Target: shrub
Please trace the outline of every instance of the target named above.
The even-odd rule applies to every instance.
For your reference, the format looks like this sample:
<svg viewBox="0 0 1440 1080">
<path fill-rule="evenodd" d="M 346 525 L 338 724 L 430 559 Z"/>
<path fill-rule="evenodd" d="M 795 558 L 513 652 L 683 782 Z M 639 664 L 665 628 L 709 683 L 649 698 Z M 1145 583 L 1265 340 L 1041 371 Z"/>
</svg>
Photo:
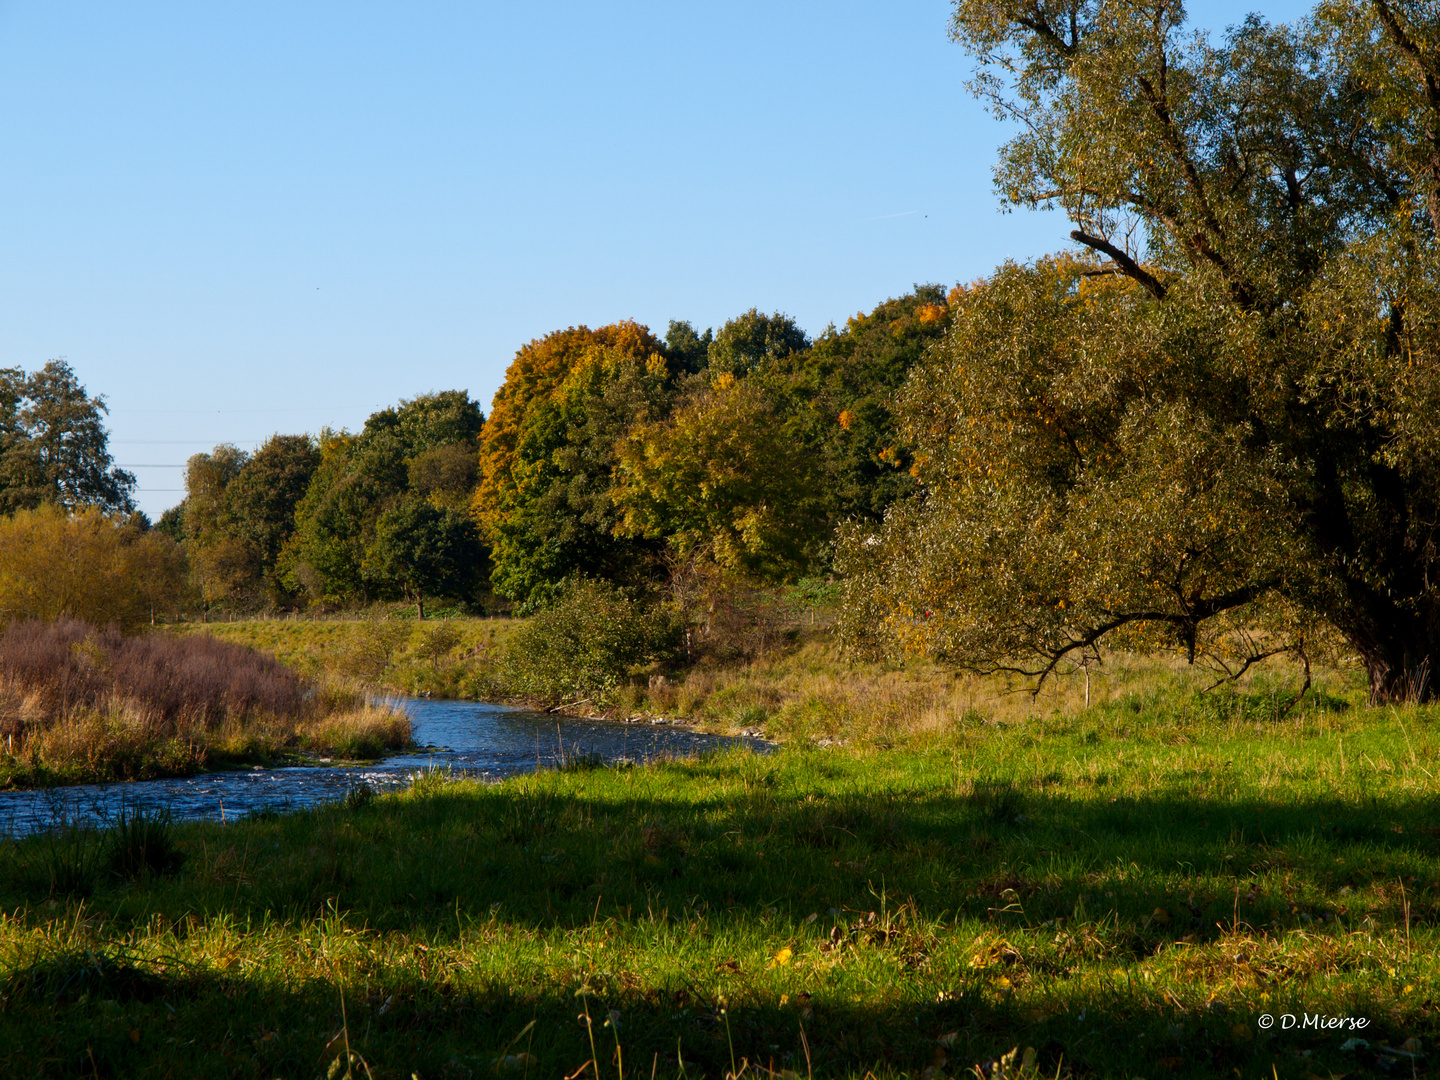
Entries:
<svg viewBox="0 0 1440 1080">
<path fill-rule="evenodd" d="M 678 625 L 657 605 L 632 598 L 607 583 L 582 579 L 568 583 L 551 606 L 534 615 L 506 644 L 501 667 L 509 685 L 515 692 L 551 701 L 587 700 L 604 703 L 634 668 L 658 660 L 669 660 L 675 655 L 679 637 Z"/>
<path fill-rule="evenodd" d="M 0 518 L 0 622 L 35 619 L 80 618 L 102 626 L 114 625 L 127 630 L 180 610 L 185 597 L 187 569 L 183 552 L 171 537 L 154 530 L 144 531 L 128 518 L 90 510 L 69 514 L 51 505 Z"/>
<path fill-rule="evenodd" d="M 114 706 L 128 706 L 142 715 L 157 733 L 173 734 L 180 726 L 213 724 L 225 719 L 264 716 L 299 717 L 306 707 L 306 687 L 302 680 L 272 657 L 204 634 L 178 638 L 158 634 L 125 638 L 115 629 L 99 631 L 79 620 L 64 618 L 50 622 L 26 621 L 11 624 L 0 636 L 0 682 L 7 692 L 0 696 L 0 734 L 23 738 L 28 727 L 54 722 L 81 706 L 105 711 Z"/>
</svg>

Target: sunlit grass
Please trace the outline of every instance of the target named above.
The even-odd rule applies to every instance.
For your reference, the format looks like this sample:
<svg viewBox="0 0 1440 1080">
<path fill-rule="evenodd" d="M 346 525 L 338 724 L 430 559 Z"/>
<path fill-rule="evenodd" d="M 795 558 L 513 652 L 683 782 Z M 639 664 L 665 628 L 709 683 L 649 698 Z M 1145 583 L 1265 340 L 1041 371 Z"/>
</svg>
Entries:
<svg viewBox="0 0 1440 1080">
<path fill-rule="evenodd" d="M 1219 705 L 1158 687 L 1151 704 L 1126 701 L 997 722 L 974 710 L 896 750 L 859 738 L 843 748 L 813 749 L 805 739 L 771 757 L 738 753 L 691 762 L 547 773 L 490 786 L 432 776 L 409 791 L 287 817 L 177 828 L 178 872 L 123 878 L 95 869 L 87 901 L 54 884 L 55 841 L 40 838 L 0 848 L 0 1069 L 15 1074 L 320 1076 L 350 1048 L 357 1076 L 571 1076 L 594 1056 L 601 1076 L 721 1076 L 733 1068 L 748 1075 L 953 1077 L 1027 1047 L 1044 1076 L 1300 1076 L 1423 1073 L 1435 1031 L 1440 870 L 1434 795 L 1440 746 L 1434 710 L 1363 710 L 1328 700 L 1276 721 L 1262 686 Z M 1261 1030 L 1258 1016 L 1365 1016 L 1364 1031 Z"/>
</svg>

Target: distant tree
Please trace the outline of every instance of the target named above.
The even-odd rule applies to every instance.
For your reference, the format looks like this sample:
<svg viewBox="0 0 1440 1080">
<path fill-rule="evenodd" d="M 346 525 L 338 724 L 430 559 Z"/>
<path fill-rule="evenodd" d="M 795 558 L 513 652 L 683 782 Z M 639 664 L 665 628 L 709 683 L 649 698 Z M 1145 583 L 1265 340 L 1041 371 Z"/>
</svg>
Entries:
<svg viewBox="0 0 1440 1080">
<path fill-rule="evenodd" d="M 383 429 L 361 436 L 327 433 L 321 436 L 321 460 L 305 495 L 296 508 L 296 528 L 281 558 L 281 572 L 286 585 L 315 599 L 333 603 L 374 598 L 374 584 L 366 573 L 365 557 L 378 516 L 404 496 L 408 476 L 403 444 L 393 431 Z"/>
<path fill-rule="evenodd" d="M 295 509 L 305 494 L 319 464 L 321 455 L 313 439 L 307 435 L 277 435 L 270 438 L 243 463 L 224 488 L 221 511 L 226 533 L 243 544 L 249 560 L 256 566 L 272 599 L 283 599 L 285 591 L 278 578 L 278 561 L 280 553 L 294 531 Z"/>
<path fill-rule="evenodd" d="M 708 559 L 733 572 L 772 582 L 792 581 L 816 562 L 828 537 L 821 492 L 822 477 L 812 454 L 783 431 L 783 414 L 761 380 L 739 379 L 724 372 L 704 391 L 686 402 L 667 418 L 635 426 L 620 445 L 615 501 L 622 515 L 616 529 L 620 535 L 663 540 L 679 557 Z"/>
<path fill-rule="evenodd" d="M 398 406 L 377 411 L 368 418 L 362 432 L 362 438 L 384 431 L 392 432 L 401 441 L 408 459 L 435 448 L 459 445 L 478 450 L 478 439 L 484 425 L 484 417 L 477 402 L 473 401 L 465 390 L 452 390 L 424 395 L 401 401 Z"/>
<path fill-rule="evenodd" d="M 883 302 L 868 314 L 858 313 L 839 330 L 829 327 L 808 350 L 791 355 L 776 365 L 787 401 L 785 431 L 815 453 L 820 464 L 831 526 L 852 519 L 879 521 L 890 504 L 914 491 L 913 464 L 901 439 L 893 411 L 893 398 L 914 366 L 946 334 L 951 314 L 943 286 L 919 284 L 910 294 Z"/>
<path fill-rule="evenodd" d="M 64 360 L 51 360 L 40 370 L 27 376 L 20 368 L 0 369 L 0 513 L 52 503 L 68 509 L 92 506 L 107 512 L 129 512 L 134 509 L 132 494 L 136 482 L 133 474 L 114 467 L 101 417 L 107 412 L 104 396 L 91 398 Z"/>
<path fill-rule="evenodd" d="M 280 580 L 289 588 L 325 603 L 375 599 L 397 588 L 393 560 L 378 560 L 373 551 L 381 518 L 418 496 L 439 511 L 467 506 L 472 493 L 479 437 L 486 427 L 483 415 L 465 391 L 447 391 L 418 397 L 372 414 L 359 434 L 324 433 L 320 442 L 320 459 L 303 498 L 295 505 L 295 528 L 280 557 Z M 475 549 L 478 573 L 484 566 L 484 549 Z"/>
<path fill-rule="evenodd" d="M 671 320 L 668 325 L 664 346 L 664 354 L 674 369 L 692 374 L 703 370 L 708 363 L 708 351 L 714 339 L 713 330 L 707 329 L 702 335 L 687 321 Z"/>
<path fill-rule="evenodd" d="M 592 351 L 603 350 L 644 360 L 663 351 L 661 344 L 645 326 L 629 320 L 591 330 L 583 326 L 557 331 L 530 342 L 517 351 L 493 400 L 491 414 L 480 436 L 480 478 L 471 509 L 487 537 L 493 537 L 496 528 L 508 512 L 507 501 L 512 497 L 515 484 L 516 455 L 529 417 Z"/>
<path fill-rule="evenodd" d="M 481 479 L 472 507 L 491 544 L 492 582 L 499 593 L 528 605 L 543 603 L 562 582 L 579 573 L 618 581 L 643 578 L 654 568 L 661 545 L 641 539 L 616 538 L 614 531 L 618 518 L 611 494 L 617 442 L 631 426 L 665 414 L 680 372 L 669 363 L 660 342 L 638 323 L 622 323 L 592 331 L 584 327 L 555 333 L 520 350 L 507 375 L 482 438 Z"/>
<path fill-rule="evenodd" d="M 366 575 L 382 589 L 389 587 L 417 604 L 418 617 L 423 620 L 426 597 L 470 598 L 483 564 L 483 552 L 474 522 L 460 510 L 440 508 L 423 499 L 409 498 L 379 516 L 366 557 Z"/>
<path fill-rule="evenodd" d="M 183 543 L 185 539 L 185 503 L 184 500 L 163 512 L 159 520 L 154 526 L 156 530 L 169 537 L 177 543 Z"/>
<path fill-rule="evenodd" d="M 478 476 L 478 459 L 475 447 L 468 442 L 432 447 L 407 460 L 408 490 L 429 500 L 438 506 L 467 510 Z"/>
<path fill-rule="evenodd" d="M 726 322 L 716 334 L 708 349 L 708 367 L 713 374 L 730 374 L 741 376 L 761 368 L 772 362 L 805 351 L 810 345 L 809 339 L 790 316 L 781 314 L 765 315 L 752 308 L 747 312 Z"/>
<path fill-rule="evenodd" d="M 195 454 L 188 460 L 186 469 L 185 538 L 201 599 L 207 605 L 247 600 L 260 587 L 262 565 L 235 533 L 227 504 L 227 490 L 249 461 L 249 454 L 229 444 L 220 444 L 208 453 Z"/>
<path fill-rule="evenodd" d="M 141 531 L 126 515 L 105 514 L 94 507 L 68 513 L 51 502 L 33 510 L 21 510 L 0 520 L 0 623 L 29 619 L 80 618 L 100 626 L 116 625 L 126 632 L 178 611 L 185 601 L 186 567 L 183 551 L 171 538 L 156 530 Z"/>
</svg>

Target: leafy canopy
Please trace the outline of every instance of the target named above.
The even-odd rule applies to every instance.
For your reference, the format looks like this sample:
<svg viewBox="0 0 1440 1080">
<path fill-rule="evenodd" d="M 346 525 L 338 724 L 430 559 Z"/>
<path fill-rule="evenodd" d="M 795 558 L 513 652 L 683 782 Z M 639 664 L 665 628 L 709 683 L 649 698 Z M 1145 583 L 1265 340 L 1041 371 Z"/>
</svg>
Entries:
<svg viewBox="0 0 1440 1080">
<path fill-rule="evenodd" d="M 977 61 L 975 89 L 1022 130 L 1003 150 L 996 183 L 1008 203 L 1063 209 L 1087 258 L 1007 267 L 963 296 L 946 344 L 912 375 L 901 409 L 924 489 L 876 531 L 854 530 L 845 544 L 851 640 L 932 650 L 978 666 L 1013 666 L 1042 676 L 1117 633 L 1165 638 L 1236 669 L 1280 647 L 1307 654 L 1322 623 L 1339 631 L 1367 665 L 1376 701 L 1424 695 L 1440 654 L 1437 530 L 1440 526 L 1440 288 L 1436 242 L 1440 211 L 1440 21 L 1426 4 L 1325 4 L 1292 27 L 1251 18 L 1216 43 L 1185 30 L 1181 6 L 1168 2 L 958 0 L 952 32 Z"/>
<path fill-rule="evenodd" d="M 28 375 L 19 368 L 0 369 L 0 513 L 51 503 L 65 508 L 94 507 L 106 512 L 131 512 L 134 508 L 132 495 L 136 481 L 132 473 L 114 467 L 102 418 L 107 411 L 104 396 L 91 398 L 64 360 L 50 360 L 42 369 Z"/>
</svg>

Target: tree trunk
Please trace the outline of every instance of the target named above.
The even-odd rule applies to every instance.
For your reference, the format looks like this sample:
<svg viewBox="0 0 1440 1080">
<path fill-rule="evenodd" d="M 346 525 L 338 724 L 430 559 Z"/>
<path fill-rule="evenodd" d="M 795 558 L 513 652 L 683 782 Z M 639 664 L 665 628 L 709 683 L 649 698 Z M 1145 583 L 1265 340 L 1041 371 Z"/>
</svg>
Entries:
<svg viewBox="0 0 1440 1080">
<path fill-rule="evenodd" d="M 1393 609 L 1385 617 L 1364 619 L 1362 626 L 1346 628 L 1346 635 L 1361 657 L 1368 670 L 1370 704 L 1425 703 L 1435 696 L 1434 684 L 1440 657 L 1440 624 L 1431 612 L 1420 615 Z"/>
</svg>

